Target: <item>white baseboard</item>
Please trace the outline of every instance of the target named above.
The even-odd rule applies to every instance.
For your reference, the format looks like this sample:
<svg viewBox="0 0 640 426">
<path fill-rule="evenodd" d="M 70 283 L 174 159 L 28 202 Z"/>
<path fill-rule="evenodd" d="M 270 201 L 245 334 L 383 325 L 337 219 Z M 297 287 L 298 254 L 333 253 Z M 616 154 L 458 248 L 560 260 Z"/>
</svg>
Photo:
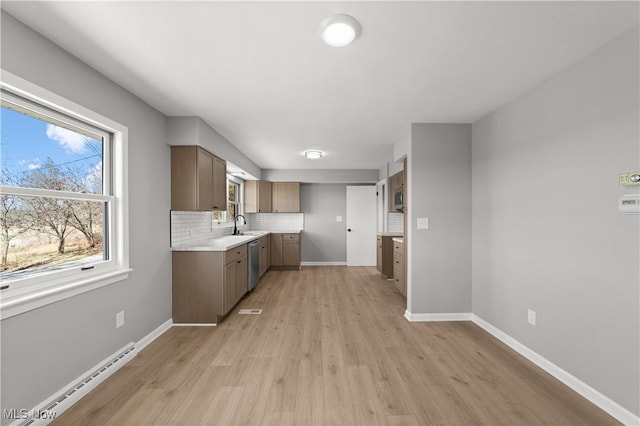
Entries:
<svg viewBox="0 0 640 426">
<path fill-rule="evenodd" d="M 136 344 L 136 349 L 138 352 L 140 351 L 156 339 L 165 332 L 171 328 L 173 324 L 172 319 L 169 319 L 151 332 L 147 335 L 140 339 Z"/>
<path fill-rule="evenodd" d="M 346 262 L 325 262 L 307 261 L 303 261 L 302 263 L 301 261 L 301 266 L 346 266 Z"/>
<path fill-rule="evenodd" d="M 585 383 L 532 350 L 526 346 L 476 315 L 472 313 L 471 321 L 547 372 L 557 379 L 619 421 L 626 425 L 640 425 L 640 417 L 631 412 Z"/>
<path fill-rule="evenodd" d="M 49 397 L 32 409 L 29 414 L 36 413 L 39 418 L 35 418 L 31 426 L 38 426 L 47 425 L 90 392 L 134 358 L 137 353 L 173 326 L 170 319 L 139 340 L 137 343 L 131 342 L 103 360 Z M 30 418 L 21 418 L 10 424 L 13 426 L 23 425 L 31 420 Z M 95 374 L 105 366 L 109 367 L 103 373 Z M 55 401 L 60 401 L 54 408 L 48 409 Z M 81 388 L 77 386 L 84 382 L 86 383 Z M 129 351 L 124 356 L 120 355 L 125 351 Z M 73 393 L 69 392 L 75 388 Z"/>
<path fill-rule="evenodd" d="M 404 315 L 407 320 L 411 322 L 429 322 L 452 321 L 470 321 L 472 314 L 470 313 L 435 313 L 417 314 L 413 314 L 406 310 Z"/>
</svg>

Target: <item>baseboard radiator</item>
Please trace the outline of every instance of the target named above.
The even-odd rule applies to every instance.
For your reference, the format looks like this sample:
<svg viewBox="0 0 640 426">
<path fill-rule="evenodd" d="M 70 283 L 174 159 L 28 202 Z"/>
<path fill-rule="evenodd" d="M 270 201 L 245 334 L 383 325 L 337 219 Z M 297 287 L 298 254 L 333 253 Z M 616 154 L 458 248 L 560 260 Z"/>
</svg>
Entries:
<svg viewBox="0 0 640 426">
<path fill-rule="evenodd" d="M 114 373 L 136 356 L 137 352 L 135 344 L 131 342 L 111 357 L 92 369 L 84 375 L 78 378 L 69 388 L 39 405 L 38 408 L 34 409 L 27 413 L 21 412 L 16 414 L 20 419 L 11 424 L 11 426 L 38 426 L 47 425 Z"/>
</svg>

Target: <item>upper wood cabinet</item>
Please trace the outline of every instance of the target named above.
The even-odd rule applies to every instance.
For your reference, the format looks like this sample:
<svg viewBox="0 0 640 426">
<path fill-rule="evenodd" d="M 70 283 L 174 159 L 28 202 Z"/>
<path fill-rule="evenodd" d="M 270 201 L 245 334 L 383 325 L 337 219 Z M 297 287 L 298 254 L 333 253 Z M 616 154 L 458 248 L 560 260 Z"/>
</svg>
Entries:
<svg viewBox="0 0 640 426">
<path fill-rule="evenodd" d="M 393 212 L 397 211 L 394 204 L 394 200 L 396 188 L 400 187 L 404 187 L 404 170 L 389 177 L 389 190 L 388 194 L 389 204 L 389 211 Z M 407 195 L 403 193 L 403 197 Z"/>
<path fill-rule="evenodd" d="M 246 213 L 268 213 L 272 212 L 272 183 L 267 181 L 259 181 L 247 180 L 244 185 L 244 194 L 245 200 L 244 209 Z"/>
<path fill-rule="evenodd" d="M 171 146 L 171 209 L 184 211 L 201 210 L 226 210 L 226 162 L 198 146 Z"/>
<path fill-rule="evenodd" d="M 300 182 L 274 182 L 272 186 L 272 211 L 275 213 L 300 213 Z"/>
</svg>

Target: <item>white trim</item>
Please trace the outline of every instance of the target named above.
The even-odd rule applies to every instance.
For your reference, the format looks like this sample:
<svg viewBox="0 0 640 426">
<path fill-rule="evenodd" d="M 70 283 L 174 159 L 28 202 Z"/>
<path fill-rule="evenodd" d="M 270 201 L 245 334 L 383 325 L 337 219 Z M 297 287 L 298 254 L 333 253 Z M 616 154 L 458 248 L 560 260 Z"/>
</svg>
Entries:
<svg viewBox="0 0 640 426">
<path fill-rule="evenodd" d="M 36 406 L 31 412 L 43 412 L 47 413 L 46 407 L 64 395 L 70 390 L 74 388 L 92 374 L 123 352 L 132 347 L 133 351 L 128 354 L 116 364 L 105 370 L 104 374 L 99 375 L 80 389 L 56 406 L 52 412 L 55 413 L 54 418 L 40 419 L 36 419 L 33 425 L 46 425 L 57 418 L 82 398 L 135 357 L 137 353 L 134 342 L 132 341 L 91 368 L 63 387 Z M 28 419 L 18 419 L 9 426 L 15 426 L 22 425 Z"/>
<path fill-rule="evenodd" d="M 173 323 L 172 326 L 177 327 L 185 326 L 186 327 L 190 327 L 194 326 L 199 327 L 216 327 L 218 323 Z"/>
<path fill-rule="evenodd" d="M 152 342 L 172 327 L 173 323 L 172 319 L 169 319 L 145 336 L 139 340 L 136 344 L 136 349 L 138 352 L 142 350 Z"/>
<path fill-rule="evenodd" d="M 338 262 L 339 261 L 333 262 L 313 261 L 303 261 L 302 263 L 301 261 L 301 266 L 346 266 L 346 261 Z"/>
<path fill-rule="evenodd" d="M 472 313 L 433 313 L 413 314 L 407 310 L 406 310 L 404 315 L 407 320 L 411 322 L 430 322 L 453 321 L 470 321 L 472 317 Z"/>
<path fill-rule="evenodd" d="M 96 127 L 112 135 L 110 159 L 112 163 L 112 169 L 105 167 L 105 185 L 109 184 L 111 175 L 111 195 L 97 195 L 89 198 L 109 201 L 108 224 L 109 234 L 109 260 L 92 264 L 93 270 L 80 273 L 75 268 L 59 271 L 51 271 L 18 280 L 7 280 L 5 283 L 11 286 L 0 294 L 0 317 L 3 319 L 107 285 L 127 279 L 129 272 L 129 238 L 128 215 L 128 128 L 117 122 L 4 70 L 0 70 L 0 87 L 25 99 Z M 73 193 L 62 193 L 69 198 L 84 199 L 85 196 Z M 38 190 L 28 190 L 39 196 L 49 196 L 48 191 Z M 13 281 L 21 285 L 11 285 Z M 31 294 L 32 287 L 37 288 Z"/>
<path fill-rule="evenodd" d="M 54 419 L 40 419 L 33 423 L 33 425 L 46 425 L 60 416 L 65 411 L 72 406 L 92 390 L 134 358 L 143 349 L 172 327 L 172 319 L 169 319 L 158 327 L 145 336 L 140 339 L 137 343 L 131 342 L 109 356 L 56 392 L 36 406 L 31 412 L 38 411 L 42 411 L 54 401 L 71 389 L 75 387 L 82 381 L 123 352 L 132 347 L 133 351 L 128 354 L 117 363 L 104 372 L 106 373 L 98 376 L 75 393 L 72 397 L 68 397 L 64 402 L 55 407 L 55 411 L 56 415 Z M 16 426 L 24 423 L 25 419 L 18 419 L 9 426 Z"/>
<path fill-rule="evenodd" d="M 5 319 L 40 307 L 114 283 L 126 280 L 132 269 L 120 269 L 84 279 L 69 281 L 67 279 L 67 284 L 63 284 L 53 287 L 49 286 L 38 291 L 12 296 L 4 296 L 1 298 L 2 304 L 0 311 L 0 319 Z"/>
<path fill-rule="evenodd" d="M 640 417 L 634 414 L 606 396 L 529 348 L 491 324 L 474 314 L 471 314 L 471 321 L 544 370 L 570 388 L 621 422 L 626 425 L 640 425 Z"/>
<path fill-rule="evenodd" d="M 115 197 L 109 195 L 86 193 L 53 190 L 34 188 L 26 188 L 6 186 L 0 186 L 0 192 L 4 195 L 31 196 L 38 197 L 59 198 L 76 200 L 99 201 L 105 201 L 114 202 Z"/>
</svg>

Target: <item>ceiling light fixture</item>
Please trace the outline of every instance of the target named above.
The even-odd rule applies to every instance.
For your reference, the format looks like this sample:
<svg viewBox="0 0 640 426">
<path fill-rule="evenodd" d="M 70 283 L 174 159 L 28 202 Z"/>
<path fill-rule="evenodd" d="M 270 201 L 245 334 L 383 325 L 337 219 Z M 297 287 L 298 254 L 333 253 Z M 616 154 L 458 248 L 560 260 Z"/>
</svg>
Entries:
<svg viewBox="0 0 640 426">
<path fill-rule="evenodd" d="M 241 177 L 245 175 L 245 173 L 241 171 L 235 171 L 230 173 L 231 175 L 237 177 Z"/>
<path fill-rule="evenodd" d="M 342 47 L 347 45 L 354 41 L 360 33 L 361 28 L 359 23 L 356 19 L 349 15 L 341 14 L 337 14 L 328 17 L 322 21 L 319 30 L 320 35 L 325 42 L 331 46 L 338 47 Z"/>
<path fill-rule="evenodd" d="M 324 155 L 323 152 L 319 151 L 306 151 L 304 154 L 306 158 L 313 159 L 318 159 L 322 157 Z"/>
</svg>

